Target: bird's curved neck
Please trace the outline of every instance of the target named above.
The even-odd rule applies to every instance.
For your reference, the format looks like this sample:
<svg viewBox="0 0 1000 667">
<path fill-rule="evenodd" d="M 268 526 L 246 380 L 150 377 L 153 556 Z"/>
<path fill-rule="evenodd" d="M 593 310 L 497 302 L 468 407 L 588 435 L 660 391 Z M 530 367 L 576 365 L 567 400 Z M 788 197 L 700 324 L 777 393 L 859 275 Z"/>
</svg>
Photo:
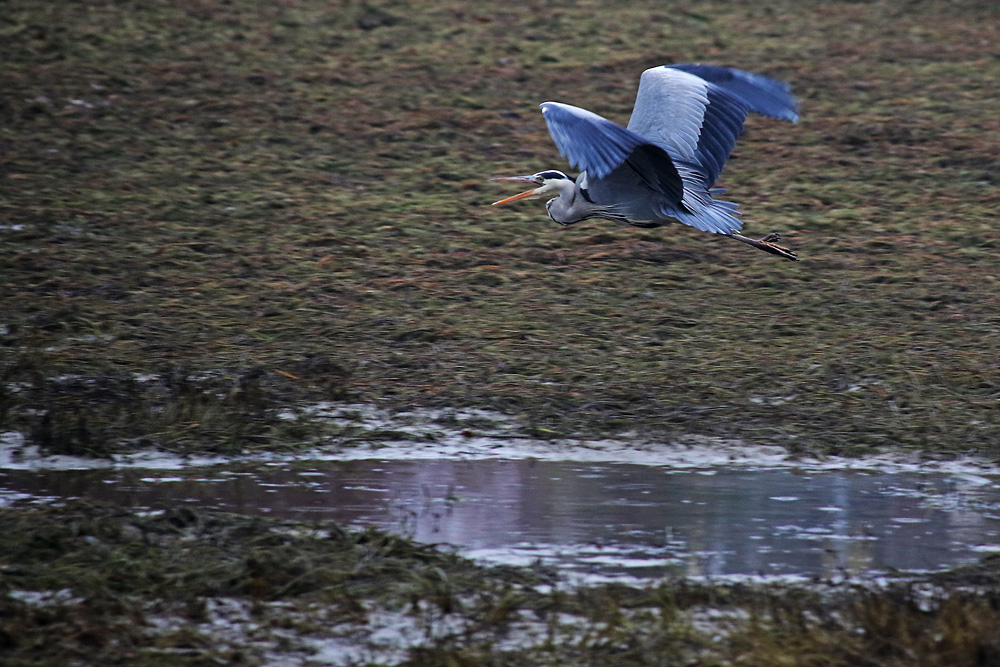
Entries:
<svg viewBox="0 0 1000 667">
<path fill-rule="evenodd" d="M 559 224 L 566 225 L 574 224 L 594 215 L 594 207 L 585 197 L 580 185 L 582 178 L 574 182 L 569 180 L 561 181 L 554 185 L 557 196 L 546 203 L 548 213 L 551 219 Z"/>
</svg>

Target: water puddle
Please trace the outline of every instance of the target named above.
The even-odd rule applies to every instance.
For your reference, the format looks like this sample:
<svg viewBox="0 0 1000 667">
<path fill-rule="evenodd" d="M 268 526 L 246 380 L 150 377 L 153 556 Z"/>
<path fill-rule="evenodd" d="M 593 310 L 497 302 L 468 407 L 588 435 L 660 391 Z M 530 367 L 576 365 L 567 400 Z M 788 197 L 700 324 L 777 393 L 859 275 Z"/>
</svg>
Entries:
<svg viewBox="0 0 1000 667">
<path fill-rule="evenodd" d="M 379 526 L 425 542 L 454 544 L 463 554 L 491 563 L 549 565 L 575 581 L 623 580 L 645 581 L 666 576 L 711 577 L 867 577 L 889 572 L 937 570 L 976 561 L 986 553 L 1000 550 L 1000 477 L 990 475 L 718 466 L 686 469 L 603 462 L 516 460 L 397 459 L 383 460 L 253 462 L 167 471 L 135 468 L 72 470 L 0 470 L 0 498 L 88 498 L 156 510 L 188 505 L 296 519 L 323 518 L 358 526 Z"/>
</svg>

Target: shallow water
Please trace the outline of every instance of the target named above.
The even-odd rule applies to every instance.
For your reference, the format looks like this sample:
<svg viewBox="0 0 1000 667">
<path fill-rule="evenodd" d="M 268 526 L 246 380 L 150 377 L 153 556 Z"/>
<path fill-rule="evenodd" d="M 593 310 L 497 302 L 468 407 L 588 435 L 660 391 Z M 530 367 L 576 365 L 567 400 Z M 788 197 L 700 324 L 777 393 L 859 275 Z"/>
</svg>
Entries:
<svg viewBox="0 0 1000 667">
<path fill-rule="evenodd" d="M 1000 479 L 967 475 L 737 468 L 677 469 L 627 464 L 521 460 L 374 460 L 261 463 L 185 469 L 166 472 L 137 469 L 66 470 L 0 470 L 0 497 L 89 498 L 154 509 L 189 505 L 299 519 L 324 518 L 359 526 L 380 526 L 425 542 L 453 544 L 464 554 L 490 562 L 529 564 L 540 560 L 577 579 L 647 579 L 671 575 L 719 577 L 733 575 L 866 576 L 896 570 L 934 570 L 974 561 L 987 552 L 1000 550 Z"/>
</svg>

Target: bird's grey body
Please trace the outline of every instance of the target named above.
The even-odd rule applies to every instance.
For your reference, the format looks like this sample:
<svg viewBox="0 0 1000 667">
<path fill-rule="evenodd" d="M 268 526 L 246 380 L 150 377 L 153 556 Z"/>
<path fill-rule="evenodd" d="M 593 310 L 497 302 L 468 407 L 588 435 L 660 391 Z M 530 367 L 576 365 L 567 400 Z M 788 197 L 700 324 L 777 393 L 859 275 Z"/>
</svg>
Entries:
<svg viewBox="0 0 1000 667">
<path fill-rule="evenodd" d="M 497 203 L 554 193 L 558 195 L 546 203 L 550 218 L 564 226 L 597 217 L 641 227 L 654 227 L 676 220 L 700 230 L 727 235 L 788 259 L 796 259 L 793 253 L 772 243 L 774 236 L 755 241 L 737 233 L 741 228 L 737 204 L 713 198 L 724 191 L 712 188 L 739 136 L 749 111 L 796 122 L 798 104 L 786 83 L 737 69 L 704 65 L 674 65 L 649 68 L 641 76 L 636 102 L 627 129 L 589 111 L 555 101 L 540 105 L 551 135 L 561 154 L 582 171 L 575 180 L 555 170 L 507 180 L 529 181 L 541 186 Z"/>
</svg>

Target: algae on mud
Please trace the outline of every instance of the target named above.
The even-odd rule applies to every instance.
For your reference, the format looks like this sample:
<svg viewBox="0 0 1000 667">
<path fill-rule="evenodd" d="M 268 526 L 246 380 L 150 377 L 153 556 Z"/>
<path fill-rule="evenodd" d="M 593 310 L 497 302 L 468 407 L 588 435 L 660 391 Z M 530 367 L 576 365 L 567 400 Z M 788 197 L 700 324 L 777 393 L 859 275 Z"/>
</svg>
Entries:
<svg viewBox="0 0 1000 667">
<path fill-rule="evenodd" d="M 888 446 L 998 454 L 1000 393 L 996 218 L 1000 129 L 991 92 L 999 75 L 997 9 L 981 2 L 856 2 L 676 5 L 641 1 L 622 7 L 569 2 L 500 8 L 486 2 L 411 4 L 385 2 L 227 2 L 4 3 L 3 47 L 0 333 L 0 428 L 19 430 L 54 451 L 109 452 L 152 444 L 182 451 L 294 446 L 322 435 L 325 427 L 277 420 L 277 411 L 309 400 L 375 401 L 391 406 L 485 407 L 516 416 L 528 431 L 573 435 L 634 431 L 672 440 L 690 434 L 725 436 L 802 451 L 852 453 Z M 591 221 L 560 230 L 540 210 L 492 211 L 490 176 L 560 165 L 536 106 L 547 98 L 580 104 L 621 122 L 628 116 L 638 75 L 647 66 L 692 59 L 735 65 L 788 79 L 803 99 L 802 122 L 794 128 L 755 117 L 723 176 L 750 232 L 782 231 L 804 260 L 793 266 L 679 226 L 670 237 Z"/>
</svg>

